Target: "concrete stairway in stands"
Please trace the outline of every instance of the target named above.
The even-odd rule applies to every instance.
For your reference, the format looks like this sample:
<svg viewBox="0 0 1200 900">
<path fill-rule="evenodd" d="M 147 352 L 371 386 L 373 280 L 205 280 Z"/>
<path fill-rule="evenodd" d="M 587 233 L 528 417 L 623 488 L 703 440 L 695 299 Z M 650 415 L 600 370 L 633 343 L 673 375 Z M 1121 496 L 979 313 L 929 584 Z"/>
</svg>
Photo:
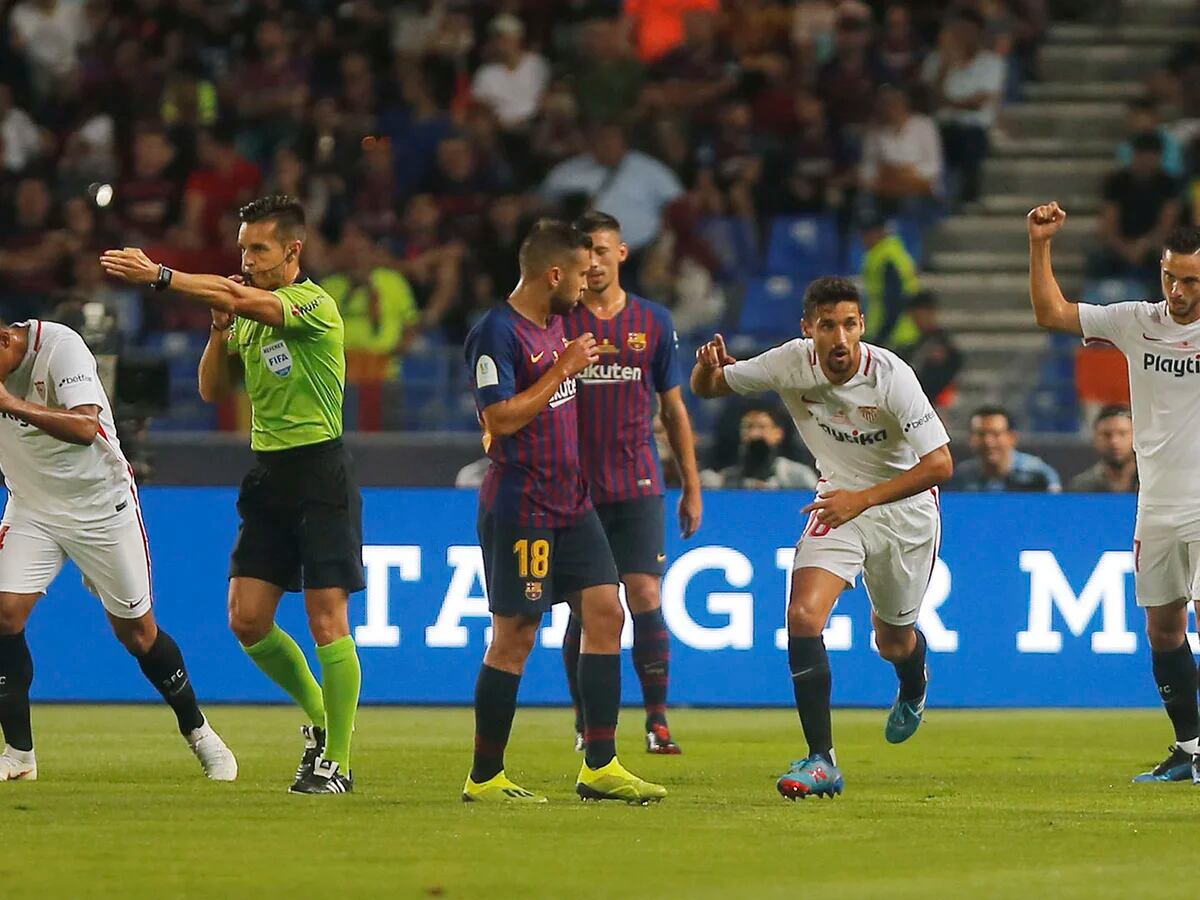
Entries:
<svg viewBox="0 0 1200 900">
<path fill-rule="evenodd" d="M 1142 79 L 1178 45 L 1200 36 L 1200 11 L 1195 0 L 1128 0 L 1118 24 L 1054 23 L 1041 53 L 1041 81 L 1026 86 L 1025 100 L 1005 107 L 986 163 L 982 200 L 945 221 L 929 236 L 927 286 L 936 291 L 942 301 L 944 325 L 955 334 L 967 360 L 960 382 L 960 399 L 950 417 L 951 427 L 961 434 L 971 407 L 997 400 L 1022 413 L 1030 389 L 1036 384 L 1047 349 L 1048 338 L 1034 326 L 1028 298 L 1027 245 L 1024 216 L 1035 204 L 1056 198 L 1069 213 L 1068 225 L 1055 245 L 1055 266 L 1067 292 L 1076 294 L 1081 286 L 1085 254 L 1094 246 L 1102 180 L 1115 167 L 1114 154 L 1123 129 L 1126 102 L 1142 93 Z"/>
</svg>

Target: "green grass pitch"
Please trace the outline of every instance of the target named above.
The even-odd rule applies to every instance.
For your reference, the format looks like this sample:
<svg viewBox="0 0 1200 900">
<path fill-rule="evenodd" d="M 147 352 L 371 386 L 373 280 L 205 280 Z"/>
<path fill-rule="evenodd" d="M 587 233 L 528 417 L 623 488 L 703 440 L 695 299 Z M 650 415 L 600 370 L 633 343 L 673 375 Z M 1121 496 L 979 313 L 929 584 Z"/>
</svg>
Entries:
<svg viewBox="0 0 1200 900">
<path fill-rule="evenodd" d="M 162 707 L 36 707 L 40 781 L 0 785 L 0 895 L 13 898 L 318 898 L 385 897 L 508 898 L 798 898 L 1193 897 L 1200 789 L 1187 784 L 1129 785 L 1133 772 L 1160 759 L 1168 740 L 1166 723 L 1156 711 L 931 712 L 916 738 L 897 748 L 883 741 L 884 711 L 836 711 L 834 722 L 848 792 L 837 800 L 782 801 L 773 781 L 800 749 L 799 728 L 791 711 L 677 710 L 671 722 L 686 754 L 675 758 L 648 757 L 639 744 L 639 711 L 626 709 L 620 750 L 627 767 L 669 786 L 671 797 L 655 807 L 579 803 L 572 793 L 580 758 L 572 751 L 570 722 L 563 710 L 521 710 L 508 756 L 509 775 L 552 798 L 547 807 L 514 809 L 460 803 L 472 734 L 470 710 L 369 708 L 362 711 L 355 743 L 356 794 L 346 797 L 300 798 L 284 793 L 299 755 L 298 715 L 285 707 L 212 707 L 211 720 L 240 757 L 241 779 L 233 785 L 206 783 Z"/>
</svg>

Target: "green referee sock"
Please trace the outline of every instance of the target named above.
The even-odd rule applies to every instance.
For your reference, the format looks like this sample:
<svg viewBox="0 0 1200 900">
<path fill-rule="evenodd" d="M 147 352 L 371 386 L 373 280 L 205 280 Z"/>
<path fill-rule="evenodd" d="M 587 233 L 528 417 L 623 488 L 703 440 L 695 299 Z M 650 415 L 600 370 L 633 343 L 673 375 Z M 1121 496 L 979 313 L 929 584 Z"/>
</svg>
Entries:
<svg viewBox="0 0 1200 900">
<path fill-rule="evenodd" d="M 305 712 L 313 724 L 324 727 L 326 717 L 321 687 L 317 682 L 300 647 L 289 635 L 276 624 L 268 635 L 255 644 L 244 648 L 246 652 L 259 668 L 288 694 Z"/>
<path fill-rule="evenodd" d="M 323 675 L 323 690 L 326 713 L 326 744 L 324 758 L 338 763 L 342 772 L 350 772 L 350 748 L 361 683 L 361 672 L 356 646 L 351 636 L 348 635 L 329 644 L 316 648 Z"/>
</svg>

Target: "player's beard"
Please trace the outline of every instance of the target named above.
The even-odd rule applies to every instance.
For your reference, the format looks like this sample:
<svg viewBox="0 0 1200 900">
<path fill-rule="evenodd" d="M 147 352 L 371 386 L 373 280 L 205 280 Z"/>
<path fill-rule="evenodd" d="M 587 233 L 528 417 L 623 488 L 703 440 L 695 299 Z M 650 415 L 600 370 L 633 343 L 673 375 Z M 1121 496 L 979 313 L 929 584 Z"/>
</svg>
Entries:
<svg viewBox="0 0 1200 900">
<path fill-rule="evenodd" d="M 1122 458 L 1119 454 L 1108 453 L 1101 456 L 1103 463 L 1109 468 L 1114 470 L 1123 468 L 1132 458 L 1132 455 Z"/>
<path fill-rule="evenodd" d="M 854 358 L 853 349 L 849 347 L 834 347 L 829 350 L 825 357 L 825 365 L 828 371 L 837 375 L 843 375 L 849 371 L 853 363 Z M 834 351 L 846 351 L 843 353 L 839 353 Z"/>
<path fill-rule="evenodd" d="M 577 305 L 580 295 L 577 291 L 569 294 L 560 293 L 561 287 L 552 292 L 550 298 L 550 313 L 558 315 L 564 315 L 570 312 Z"/>
<path fill-rule="evenodd" d="M 1172 318 L 1190 323 L 1195 321 L 1197 305 L 1200 305 L 1200 298 L 1192 300 L 1189 302 L 1182 298 L 1178 307 L 1168 299 L 1168 309 Z M 1186 306 L 1182 305 L 1186 302 Z"/>
</svg>

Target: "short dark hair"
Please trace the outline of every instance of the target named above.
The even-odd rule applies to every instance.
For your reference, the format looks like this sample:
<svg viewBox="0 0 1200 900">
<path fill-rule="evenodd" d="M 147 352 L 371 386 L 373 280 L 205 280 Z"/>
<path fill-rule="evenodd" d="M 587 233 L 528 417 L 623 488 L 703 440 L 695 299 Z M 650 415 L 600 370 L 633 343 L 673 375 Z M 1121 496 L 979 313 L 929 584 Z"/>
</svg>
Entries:
<svg viewBox="0 0 1200 900">
<path fill-rule="evenodd" d="M 803 313 L 805 318 L 811 321 L 820 307 L 844 301 L 856 303 L 861 310 L 862 302 L 859 292 L 854 282 L 847 278 L 839 276 L 825 276 L 813 280 L 805 290 L 803 301 Z"/>
<path fill-rule="evenodd" d="M 908 310 L 927 309 L 936 309 L 939 305 L 936 295 L 931 291 L 927 289 L 922 289 L 912 296 L 908 303 Z"/>
<path fill-rule="evenodd" d="M 1101 408 L 1093 422 L 1093 428 L 1097 427 L 1101 422 L 1110 419 L 1120 417 L 1132 419 L 1132 415 L 1130 407 L 1124 404 L 1110 404 Z"/>
<path fill-rule="evenodd" d="M 982 31 L 986 28 L 986 19 L 979 11 L 971 7 L 959 7 L 955 12 L 953 16 L 956 20 L 970 23 Z"/>
<path fill-rule="evenodd" d="M 297 200 L 287 195 L 278 194 L 262 197 L 242 206 L 239 211 L 239 219 L 245 223 L 255 223 L 272 220 L 276 226 L 276 232 L 282 244 L 295 240 L 303 241 L 306 237 L 306 223 L 303 205 Z"/>
<path fill-rule="evenodd" d="M 575 228 L 586 234 L 590 234 L 600 231 L 612 231 L 619 234 L 621 230 L 620 223 L 613 215 L 597 210 L 591 210 L 577 218 L 573 224 Z"/>
<path fill-rule="evenodd" d="M 230 146 L 234 144 L 238 134 L 236 125 L 230 118 L 221 118 L 203 130 L 213 141 L 225 146 Z"/>
<path fill-rule="evenodd" d="M 1164 243 L 1164 249 L 1173 253 L 1190 254 L 1200 252 L 1200 227 L 1189 225 L 1184 225 L 1176 228 L 1169 234 Z"/>
<path fill-rule="evenodd" d="M 537 221 L 530 230 L 521 245 L 519 251 L 519 261 L 522 274 L 537 274 L 564 260 L 566 256 L 580 249 L 590 249 L 592 242 L 589 234 L 564 221 L 554 219 L 544 218 Z"/>
<path fill-rule="evenodd" d="M 1004 407 L 998 404 L 985 404 L 976 408 L 971 414 L 970 419 L 974 419 L 978 417 L 1000 416 L 1004 417 L 1007 429 L 1011 431 L 1015 426 L 1014 420 L 1012 414 Z"/>
<path fill-rule="evenodd" d="M 1152 97 L 1148 96 L 1141 96 L 1131 100 L 1127 105 L 1128 111 L 1150 112 L 1157 113 L 1159 110 L 1158 102 Z"/>
<path fill-rule="evenodd" d="M 751 414 L 766 414 L 776 426 L 786 431 L 789 420 L 779 405 L 766 400 L 754 400 L 742 408 L 739 418 L 739 422 Z"/>
<path fill-rule="evenodd" d="M 1133 153 L 1148 153 L 1163 154 L 1164 144 L 1162 136 L 1153 131 L 1145 131 L 1137 134 L 1132 137 L 1130 142 Z"/>
</svg>

